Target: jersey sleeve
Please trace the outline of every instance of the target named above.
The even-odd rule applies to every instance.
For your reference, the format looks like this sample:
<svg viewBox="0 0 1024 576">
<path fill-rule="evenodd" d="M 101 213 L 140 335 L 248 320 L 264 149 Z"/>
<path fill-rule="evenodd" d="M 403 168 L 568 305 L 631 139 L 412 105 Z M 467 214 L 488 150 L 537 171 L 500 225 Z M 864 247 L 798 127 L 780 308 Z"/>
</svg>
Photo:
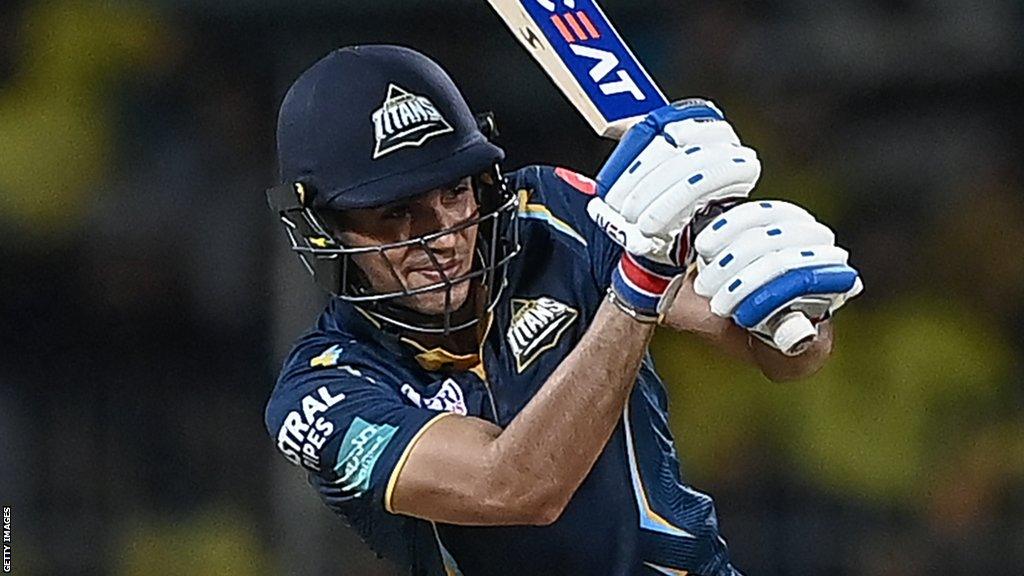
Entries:
<svg viewBox="0 0 1024 576">
<path fill-rule="evenodd" d="M 596 182 L 591 178 L 566 168 L 545 166 L 529 166 L 514 173 L 513 183 L 525 198 L 521 197 L 520 206 L 520 218 L 548 219 L 554 228 L 564 228 L 565 235 L 573 239 L 585 249 L 586 258 L 595 282 L 603 291 L 610 283 L 611 275 L 622 253 L 622 248 L 611 240 L 593 221 L 587 212 L 587 204 L 596 194 Z"/>
<path fill-rule="evenodd" d="M 341 344 L 299 347 L 286 364 L 266 412 L 267 428 L 279 450 L 291 463 L 306 469 L 316 477 L 314 483 L 323 494 L 325 488 L 337 502 L 358 499 L 381 503 L 390 513 L 390 493 L 398 474 L 414 444 L 430 425 L 449 414 L 436 412 L 408 404 L 388 381 L 388 375 L 359 362 Z"/>
</svg>

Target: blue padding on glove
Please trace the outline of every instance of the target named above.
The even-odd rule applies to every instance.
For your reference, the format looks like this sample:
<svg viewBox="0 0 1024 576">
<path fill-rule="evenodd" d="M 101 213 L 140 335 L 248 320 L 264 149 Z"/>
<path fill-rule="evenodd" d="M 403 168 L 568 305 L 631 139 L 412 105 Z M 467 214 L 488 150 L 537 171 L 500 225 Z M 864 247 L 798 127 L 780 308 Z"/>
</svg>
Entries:
<svg viewBox="0 0 1024 576">
<path fill-rule="evenodd" d="M 642 151 L 658 136 L 662 134 L 666 125 L 671 123 L 689 119 L 702 119 L 723 120 L 722 114 L 710 106 L 686 101 L 682 108 L 672 104 L 657 109 L 648 114 L 645 119 L 630 129 L 609 157 L 596 178 L 598 196 L 604 198 L 610 188 L 631 165 Z"/>
<path fill-rule="evenodd" d="M 827 265 L 794 269 L 773 280 L 756 290 L 742 301 L 732 315 L 737 324 L 745 328 L 751 328 L 763 321 L 769 314 L 791 301 L 800 297 L 809 295 L 842 294 L 852 289 L 858 277 L 858 271 L 846 265 Z"/>
<path fill-rule="evenodd" d="M 652 127 L 656 132 L 661 133 L 667 124 L 688 119 L 701 119 L 724 120 L 722 115 L 712 107 L 698 101 L 684 101 L 659 108 L 649 113 L 642 123 Z"/>
</svg>

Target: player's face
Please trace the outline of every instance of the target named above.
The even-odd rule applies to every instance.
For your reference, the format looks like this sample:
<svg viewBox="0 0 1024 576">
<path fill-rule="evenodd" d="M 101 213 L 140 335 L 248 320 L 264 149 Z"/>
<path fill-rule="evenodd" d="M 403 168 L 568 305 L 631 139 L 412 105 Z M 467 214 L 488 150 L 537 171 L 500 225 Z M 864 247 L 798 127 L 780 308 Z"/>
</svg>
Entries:
<svg viewBox="0 0 1024 576">
<path fill-rule="evenodd" d="M 452 186 L 433 190 L 413 198 L 374 208 L 348 210 L 342 216 L 340 238 L 345 245 L 352 247 L 371 246 L 405 241 L 455 226 L 477 216 L 479 211 L 471 178 L 467 177 Z M 445 279 L 422 247 L 415 245 L 352 257 L 368 279 L 374 292 L 383 293 L 417 288 L 441 282 Z M 452 233 L 442 235 L 426 245 L 449 280 L 471 272 L 478 227 L 473 225 Z M 439 289 L 401 298 L 398 303 L 422 314 L 437 315 L 445 312 L 445 289 Z M 457 309 L 465 303 L 470 289 L 470 282 L 460 282 L 451 288 L 451 309 Z"/>
</svg>

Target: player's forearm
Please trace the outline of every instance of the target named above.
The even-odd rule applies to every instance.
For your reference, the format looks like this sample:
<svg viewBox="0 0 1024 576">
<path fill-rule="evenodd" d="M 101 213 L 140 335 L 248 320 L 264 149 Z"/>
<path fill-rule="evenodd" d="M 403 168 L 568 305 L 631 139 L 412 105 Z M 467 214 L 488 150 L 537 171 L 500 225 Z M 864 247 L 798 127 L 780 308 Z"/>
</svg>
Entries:
<svg viewBox="0 0 1024 576">
<path fill-rule="evenodd" d="M 831 322 L 826 321 L 819 326 L 819 335 L 806 351 L 796 356 L 787 356 L 765 344 L 727 318 L 722 318 L 712 313 L 707 300 L 693 292 L 691 276 L 681 288 L 664 320 L 665 325 L 675 330 L 695 334 L 730 356 L 756 365 L 767 378 L 779 382 L 796 380 L 812 375 L 822 368 L 829 358 L 833 345 L 834 332 Z"/>
<path fill-rule="evenodd" d="M 754 338 L 746 331 L 727 320 L 716 317 L 709 317 L 700 322 L 687 325 L 685 330 L 675 326 L 671 326 L 680 330 L 694 333 L 720 350 L 733 357 L 755 365 L 769 379 L 776 382 L 783 382 L 797 380 L 811 376 L 822 368 L 830 356 L 833 345 L 834 332 L 831 322 L 825 322 L 819 328 L 819 335 L 804 352 L 799 355 L 790 357 Z"/>
<path fill-rule="evenodd" d="M 730 321 L 715 317 L 721 324 L 711 321 L 704 324 L 705 331 L 696 332 L 725 353 L 755 365 L 769 379 L 775 382 L 784 382 L 797 380 L 811 376 L 822 368 L 830 356 L 833 344 L 833 328 L 831 322 L 826 321 L 819 326 L 819 334 L 804 352 L 796 356 L 787 356 L 764 343 Z M 705 330 L 712 325 L 718 326 L 713 330 Z"/>
<path fill-rule="evenodd" d="M 499 490 L 506 499 L 525 499 L 523 505 L 543 507 L 545 518 L 554 521 L 588 473 L 612 434 L 635 382 L 640 365 L 654 326 L 637 322 L 606 301 L 599 309 L 587 333 L 521 412 L 494 441 L 492 453 L 498 468 Z"/>
</svg>

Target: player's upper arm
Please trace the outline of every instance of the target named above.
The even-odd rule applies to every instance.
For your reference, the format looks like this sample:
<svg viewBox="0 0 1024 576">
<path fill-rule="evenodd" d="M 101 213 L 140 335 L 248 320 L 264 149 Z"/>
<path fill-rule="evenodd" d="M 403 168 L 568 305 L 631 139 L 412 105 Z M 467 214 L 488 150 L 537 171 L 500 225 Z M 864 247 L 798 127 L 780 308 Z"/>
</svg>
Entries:
<svg viewBox="0 0 1024 576">
<path fill-rule="evenodd" d="M 561 509 L 545 497 L 543 492 L 525 478 L 521 471 L 510 468 L 512 464 L 499 453 L 497 439 L 502 430 L 492 423 L 477 418 L 449 417 L 429 428 L 412 448 L 403 467 L 396 472 L 395 485 L 388 503 L 389 511 L 452 524 L 471 525 L 490 525 L 549 524 L 560 515 Z"/>
</svg>

